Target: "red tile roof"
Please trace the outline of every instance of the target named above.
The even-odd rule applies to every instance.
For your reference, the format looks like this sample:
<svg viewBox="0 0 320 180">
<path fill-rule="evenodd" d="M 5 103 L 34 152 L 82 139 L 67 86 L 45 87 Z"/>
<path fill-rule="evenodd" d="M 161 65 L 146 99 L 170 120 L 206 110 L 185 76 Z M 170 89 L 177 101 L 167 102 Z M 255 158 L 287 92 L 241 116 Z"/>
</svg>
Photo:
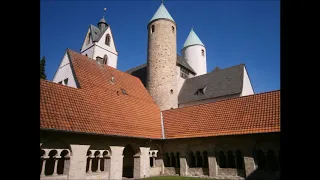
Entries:
<svg viewBox="0 0 320 180">
<path fill-rule="evenodd" d="M 40 81 L 40 128 L 100 134 L 150 138 L 162 138 L 160 111 L 139 79 L 126 73 L 105 65 L 99 65 L 94 60 L 70 50 L 67 50 L 75 75 L 81 88 L 74 88 L 43 80 Z M 124 95 L 121 90 L 122 87 L 129 95 Z M 115 80 L 113 85 L 110 81 L 112 76 Z"/>
<path fill-rule="evenodd" d="M 280 90 L 258 94 L 225 100 L 210 103 L 164 111 L 163 114 L 165 133 L 166 138 L 188 138 L 195 137 L 218 136 L 226 135 L 249 134 L 257 133 L 280 132 Z"/>
</svg>

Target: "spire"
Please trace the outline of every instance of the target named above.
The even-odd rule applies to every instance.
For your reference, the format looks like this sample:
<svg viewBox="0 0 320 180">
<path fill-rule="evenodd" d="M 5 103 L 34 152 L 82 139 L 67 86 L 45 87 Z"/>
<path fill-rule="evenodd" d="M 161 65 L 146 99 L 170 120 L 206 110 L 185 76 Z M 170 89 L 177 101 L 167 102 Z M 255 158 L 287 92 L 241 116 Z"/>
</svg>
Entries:
<svg viewBox="0 0 320 180">
<path fill-rule="evenodd" d="M 162 2 L 160 6 L 154 15 L 149 22 L 150 22 L 156 19 L 162 19 L 160 18 L 168 19 L 174 21 L 170 14 L 167 10 L 163 3 L 163 0 L 162 1 Z"/>
<path fill-rule="evenodd" d="M 194 31 L 193 28 L 192 28 L 183 46 L 183 48 L 184 48 L 188 46 L 195 45 L 200 45 L 204 46 L 204 45 Z"/>
<path fill-rule="evenodd" d="M 101 31 L 109 25 L 107 24 L 105 19 L 104 16 L 105 18 L 106 8 L 104 8 L 104 12 L 102 17 L 98 23 L 98 26 L 100 30 Z"/>
</svg>

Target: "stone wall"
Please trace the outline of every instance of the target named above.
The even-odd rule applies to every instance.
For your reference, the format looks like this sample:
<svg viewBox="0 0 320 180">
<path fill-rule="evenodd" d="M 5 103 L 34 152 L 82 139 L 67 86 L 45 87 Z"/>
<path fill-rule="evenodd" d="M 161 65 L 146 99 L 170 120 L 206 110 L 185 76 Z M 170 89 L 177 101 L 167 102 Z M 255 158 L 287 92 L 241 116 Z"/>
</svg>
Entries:
<svg viewBox="0 0 320 180">
<path fill-rule="evenodd" d="M 49 159 L 51 150 L 55 150 L 58 152 L 56 157 L 61 159 L 61 152 L 66 151 L 70 155 L 65 162 L 63 174 L 58 174 L 54 176 L 43 174 L 41 179 L 118 179 L 122 179 L 123 171 L 123 163 L 129 157 L 123 154 L 125 149 L 131 148 L 132 162 L 132 176 L 135 178 L 140 178 L 161 175 L 202 176 L 207 176 L 218 179 L 229 178 L 234 179 L 249 178 L 277 179 L 280 175 L 279 170 L 275 171 L 262 170 L 258 167 L 258 163 L 254 151 L 259 148 L 265 152 L 272 149 L 275 153 L 279 152 L 280 142 L 279 133 L 272 133 L 249 135 L 226 136 L 216 137 L 209 137 L 186 139 L 177 139 L 155 140 L 150 141 L 146 139 L 103 136 L 45 131 L 40 131 L 40 149 L 43 154 L 40 156 Z M 238 168 L 221 167 L 219 156 L 220 151 L 228 152 L 239 150 L 242 152 L 243 166 Z M 98 158 L 106 158 L 104 162 L 104 169 L 99 172 L 87 172 L 88 157 L 96 158 L 99 156 L 94 156 L 96 151 L 103 152 Z M 203 155 L 204 151 L 207 151 L 207 167 L 198 166 L 192 165 L 189 154 L 199 152 Z M 164 167 L 165 153 L 170 153 L 179 154 L 179 159 L 175 159 L 176 167 Z M 150 167 L 150 155 L 154 152 L 158 153 L 155 156 L 154 167 Z M 206 159 L 202 155 L 202 160 L 195 160 L 200 162 Z M 87 152 L 95 153 L 88 156 Z M 57 158 L 55 162 L 60 162 Z M 39 172 L 43 173 L 42 168 Z M 130 165 L 131 162 L 125 162 Z"/>
<path fill-rule="evenodd" d="M 157 105 L 159 106 L 160 110 L 166 110 L 178 107 L 178 93 L 177 89 L 176 66 L 177 53 L 176 32 L 176 25 L 173 21 L 165 19 L 159 19 L 152 22 L 148 25 L 148 41 L 147 64 L 147 76 L 146 87 L 148 91 Z M 154 27 L 154 32 L 152 32 L 152 27 Z"/>
</svg>

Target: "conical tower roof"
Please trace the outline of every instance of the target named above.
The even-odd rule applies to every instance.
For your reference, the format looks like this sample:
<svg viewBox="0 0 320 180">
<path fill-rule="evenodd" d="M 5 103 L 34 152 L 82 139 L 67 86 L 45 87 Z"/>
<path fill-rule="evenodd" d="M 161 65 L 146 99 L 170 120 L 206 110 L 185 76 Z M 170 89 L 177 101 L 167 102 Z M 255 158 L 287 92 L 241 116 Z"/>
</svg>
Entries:
<svg viewBox="0 0 320 180">
<path fill-rule="evenodd" d="M 149 22 L 149 23 L 154 20 L 159 19 L 163 19 L 161 18 L 168 19 L 174 21 L 171 15 L 170 14 L 167 10 L 163 3 L 162 2 L 160 6 L 154 15 Z"/>
<path fill-rule="evenodd" d="M 183 46 L 183 48 L 188 47 L 186 46 L 196 45 L 200 45 L 204 46 L 204 45 L 197 35 L 196 34 L 193 29 L 194 28 L 192 28 Z"/>
</svg>

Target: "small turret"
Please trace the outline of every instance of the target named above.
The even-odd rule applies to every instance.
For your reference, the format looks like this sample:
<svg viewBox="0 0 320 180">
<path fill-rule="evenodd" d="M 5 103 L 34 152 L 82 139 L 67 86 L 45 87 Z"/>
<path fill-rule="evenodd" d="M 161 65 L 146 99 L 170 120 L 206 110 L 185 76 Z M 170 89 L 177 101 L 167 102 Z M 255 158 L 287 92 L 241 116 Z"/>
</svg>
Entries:
<svg viewBox="0 0 320 180">
<path fill-rule="evenodd" d="M 207 73 L 206 58 L 206 50 L 204 45 L 192 28 L 185 42 L 181 51 L 182 54 L 184 58 L 195 71 L 197 73 L 196 76 L 202 75 Z"/>
</svg>

